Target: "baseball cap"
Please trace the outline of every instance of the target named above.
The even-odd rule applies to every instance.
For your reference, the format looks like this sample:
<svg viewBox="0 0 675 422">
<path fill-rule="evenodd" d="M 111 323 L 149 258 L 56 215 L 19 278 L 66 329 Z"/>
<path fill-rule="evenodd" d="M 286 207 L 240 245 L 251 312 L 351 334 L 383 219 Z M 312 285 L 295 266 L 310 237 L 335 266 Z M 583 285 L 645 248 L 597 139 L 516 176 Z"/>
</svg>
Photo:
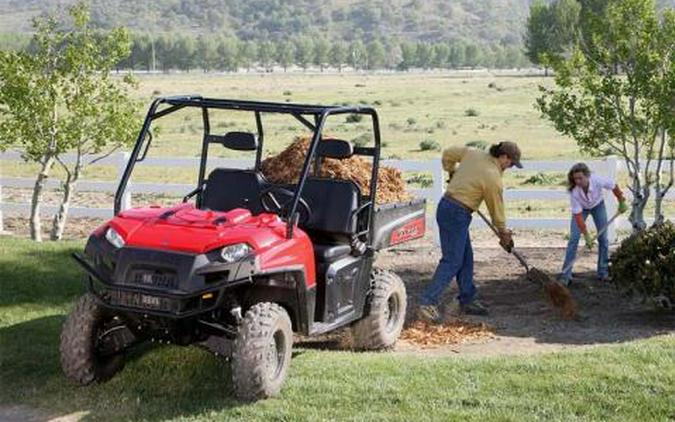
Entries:
<svg viewBox="0 0 675 422">
<path fill-rule="evenodd" d="M 520 149 L 516 143 L 508 141 L 504 141 L 499 143 L 499 153 L 507 155 L 512 161 L 515 166 L 522 169 L 523 167 L 520 161 L 521 157 L 521 153 Z"/>
</svg>

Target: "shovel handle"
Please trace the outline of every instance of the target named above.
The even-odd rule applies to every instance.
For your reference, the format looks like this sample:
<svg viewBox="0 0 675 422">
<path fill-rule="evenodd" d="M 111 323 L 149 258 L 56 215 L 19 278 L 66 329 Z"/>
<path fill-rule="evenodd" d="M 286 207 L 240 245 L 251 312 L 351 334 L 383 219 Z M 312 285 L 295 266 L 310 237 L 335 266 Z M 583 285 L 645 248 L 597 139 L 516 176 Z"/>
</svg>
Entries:
<svg viewBox="0 0 675 422">
<path fill-rule="evenodd" d="M 499 233 L 496 227 L 480 210 L 476 210 L 476 212 L 482 219 L 490 228 L 494 233 L 495 235 L 499 236 Z"/>
<path fill-rule="evenodd" d="M 617 211 L 603 227 L 598 231 L 593 239 L 594 241 L 598 239 L 603 233 L 607 231 L 610 226 L 621 214 L 621 213 Z"/>
<path fill-rule="evenodd" d="M 514 255 L 523 267 L 529 272 L 529 265 L 526 260 L 519 252 L 512 248 L 510 253 Z M 476 210 L 477 213 L 482 219 L 491 229 L 494 233 L 496 235 L 499 237 L 499 232 L 492 222 L 487 219 L 487 218 L 480 210 Z"/>
<path fill-rule="evenodd" d="M 523 267 L 529 272 L 529 265 L 525 259 L 519 252 L 514 249 L 512 249 L 511 252 L 518 260 Z"/>
</svg>

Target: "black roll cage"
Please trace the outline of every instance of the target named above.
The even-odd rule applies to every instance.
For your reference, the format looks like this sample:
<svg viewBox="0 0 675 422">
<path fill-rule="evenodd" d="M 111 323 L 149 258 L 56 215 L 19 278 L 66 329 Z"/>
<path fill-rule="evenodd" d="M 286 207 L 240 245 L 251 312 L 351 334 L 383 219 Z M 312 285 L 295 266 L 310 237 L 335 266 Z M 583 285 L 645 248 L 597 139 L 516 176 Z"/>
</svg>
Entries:
<svg viewBox="0 0 675 422">
<path fill-rule="evenodd" d="M 330 106 L 239 100 L 204 98 L 198 95 L 187 95 L 157 98 L 151 103 L 116 192 L 114 202 L 114 212 L 116 216 L 121 210 L 122 200 L 135 164 L 144 160 L 147 154 L 152 138 L 150 127 L 153 121 L 166 116 L 186 107 L 193 107 L 202 109 L 203 133 L 198 183 L 197 189 L 190 194 L 198 193 L 204 183 L 209 144 L 210 130 L 209 109 L 217 109 L 254 112 L 258 139 L 254 169 L 260 171 L 264 139 L 264 133 L 262 121 L 262 113 L 273 113 L 290 114 L 313 133 L 309 149 L 304 161 L 288 215 L 282 217 L 289 224 L 288 237 L 292 236 L 293 227 L 297 222 L 297 208 L 310 168 L 314 162 L 316 175 L 321 165 L 320 157 L 315 157 L 317 145 L 321 137 L 327 118 L 332 115 L 347 114 L 359 114 L 372 116 L 374 147 L 353 147 L 354 154 L 373 157 L 369 199 L 355 213 L 354 218 L 366 208 L 368 213 L 367 220 L 368 228 L 358 234 L 368 234 L 366 245 L 372 247 L 375 196 L 377 191 L 377 179 L 379 168 L 381 141 L 378 114 L 371 106 Z"/>
</svg>

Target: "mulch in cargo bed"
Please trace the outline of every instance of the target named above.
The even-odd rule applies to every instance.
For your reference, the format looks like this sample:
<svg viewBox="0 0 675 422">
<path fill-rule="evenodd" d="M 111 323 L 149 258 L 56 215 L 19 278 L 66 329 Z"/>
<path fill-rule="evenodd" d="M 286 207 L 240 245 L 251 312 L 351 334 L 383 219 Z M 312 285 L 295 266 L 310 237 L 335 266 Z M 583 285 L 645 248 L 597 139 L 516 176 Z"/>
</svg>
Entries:
<svg viewBox="0 0 675 422">
<path fill-rule="evenodd" d="M 298 137 L 284 150 L 277 155 L 264 160 L 262 164 L 262 172 L 271 183 L 286 184 L 297 183 L 305 157 L 309 147 L 310 139 L 306 137 Z M 367 160 L 357 156 L 353 156 L 349 158 L 340 160 L 325 158 L 321 167 L 320 176 L 353 181 L 358 185 L 363 195 L 369 195 L 369 183 L 371 178 L 372 166 Z M 400 170 L 382 165 L 379 170 L 376 203 L 402 202 L 412 199 L 407 190 Z"/>
<path fill-rule="evenodd" d="M 456 320 L 442 324 L 435 324 L 420 320 L 414 322 L 409 326 L 405 328 L 401 334 L 400 339 L 422 348 L 430 348 L 453 344 L 459 344 L 485 338 L 490 338 L 494 336 L 494 329 L 485 323 L 476 323 L 460 320 Z"/>
</svg>

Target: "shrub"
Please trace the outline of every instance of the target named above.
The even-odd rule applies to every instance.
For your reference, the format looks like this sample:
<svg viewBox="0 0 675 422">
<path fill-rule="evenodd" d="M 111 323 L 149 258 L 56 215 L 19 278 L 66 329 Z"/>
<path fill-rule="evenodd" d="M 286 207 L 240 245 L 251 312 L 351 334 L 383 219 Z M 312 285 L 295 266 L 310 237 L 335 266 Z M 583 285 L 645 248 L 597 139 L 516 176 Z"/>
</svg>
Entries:
<svg viewBox="0 0 675 422">
<path fill-rule="evenodd" d="M 357 123 L 362 121 L 363 117 L 363 115 L 359 114 L 348 114 L 345 120 L 346 123 Z"/>
<path fill-rule="evenodd" d="M 612 254 L 610 262 L 610 275 L 614 283 L 622 290 L 628 294 L 638 293 L 645 298 L 651 298 L 662 296 L 668 299 L 672 305 L 675 300 L 675 225 L 670 220 L 637 233 L 624 240 L 616 251 Z"/>
<path fill-rule="evenodd" d="M 406 121 L 408 125 L 412 125 L 411 126 L 416 124 L 417 122 L 415 118 L 411 117 L 408 117 Z"/>
<path fill-rule="evenodd" d="M 371 143 L 372 142 L 372 138 L 370 134 L 365 133 L 360 135 L 352 140 L 352 142 L 355 146 L 359 147 L 363 147 Z"/>
<path fill-rule="evenodd" d="M 292 91 L 288 90 L 287 90 L 283 92 L 283 95 L 286 96 L 290 96 L 292 95 Z"/>
<path fill-rule="evenodd" d="M 418 185 L 422 188 L 427 188 L 433 186 L 433 179 L 431 175 L 424 173 L 414 173 L 405 181 L 409 184 Z"/>
<path fill-rule="evenodd" d="M 485 150 L 489 147 L 489 143 L 487 141 L 481 140 L 478 140 L 474 141 L 470 141 L 465 144 L 465 146 L 470 147 L 477 148 L 475 149 Z"/>
<path fill-rule="evenodd" d="M 468 108 L 470 109 L 466 109 L 464 113 L 466 117 L 476 117 L 480 115 L 479 111 L 473 108 Z"/>
<path fill-rule="evenodd" d="M 419 146 L 421 151 L 440 151 L 441 149 L 440 144 L 437 142 L 433 140 L 425 140 L 421 142 L 420 142 Z"/>
<path fill-rule="evenodd" d="M 560 184 L 560 180 L 554 176 L 545 173 L 539 172 L 523 181 L 522 184 L 525 185 L 556 185 Z"/>
</svg>

